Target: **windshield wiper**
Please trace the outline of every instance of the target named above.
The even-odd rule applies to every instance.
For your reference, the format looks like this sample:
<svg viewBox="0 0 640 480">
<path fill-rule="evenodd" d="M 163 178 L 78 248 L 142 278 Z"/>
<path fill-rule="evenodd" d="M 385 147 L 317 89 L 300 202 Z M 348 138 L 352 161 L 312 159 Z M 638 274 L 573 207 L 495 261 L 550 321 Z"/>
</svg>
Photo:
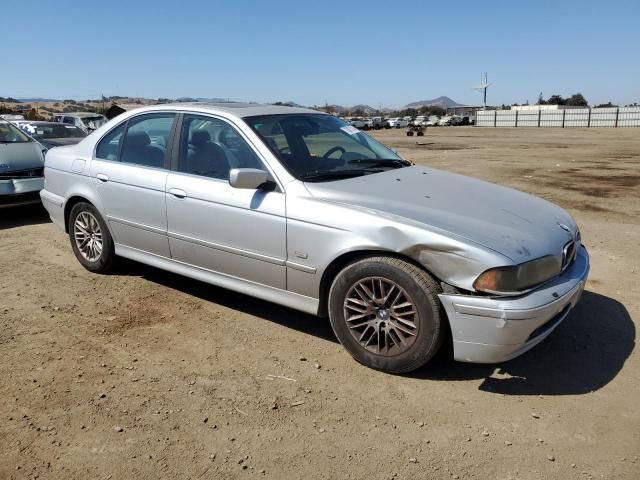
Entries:
<svg viewBox="0 0 640 480">
<path fill-rule="evenodd" d="M 318 170 L 306 173 L 300 176 L 300 180 L 307 181 L 311 180 L 334 179 L 347 178 L 361 176 L 370 173 L 376 173 L 384 170 L 379 169 L 348 169 L 344 170 Z"/>
<path fill-rule="evenodd" d="M 410 161 L 399 159 L 371 159 L 363 158 L 361 159 L 355 159 L 347 161 L 348 164 L 363 164 L 394 168 L 401 168 L 413 165 Z"/>
</svg>

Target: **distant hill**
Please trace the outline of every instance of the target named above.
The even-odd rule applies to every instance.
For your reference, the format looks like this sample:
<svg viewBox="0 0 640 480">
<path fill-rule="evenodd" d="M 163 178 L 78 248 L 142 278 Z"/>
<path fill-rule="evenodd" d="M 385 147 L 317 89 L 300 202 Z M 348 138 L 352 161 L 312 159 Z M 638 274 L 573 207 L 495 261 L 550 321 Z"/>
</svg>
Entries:
<svg viewBox="0 0 640 480">
<path fill-rule="evenodd" d="M 359 104 L 349 107 L 338 105 L 330 105 L 328 106 L 330 110 L 336 112 L 341 115 L 349 111 L 349 112 L 362 111 L 366 115 L 372 115 L 377 113 L 378 109 L 365 104 Z M 384 112 L 388 109 L 383 109 Z"/>
<path fill-rule="evenodd" d="M 18 98 L 17 100 L 20 102 L 26 103 L 41 102 L 59 102 L 62 100 L 47 98 L 40 98 L 37 97 L 33 98 Z"/>
<path fill-rule="evenodd" d="M 195 98 L 191 97 L 181 97 L 174 100 L 177 102 L 200 102 L 221 103 L 225 103 L 229 101 L 228 99 L 216 98 L 207 98 L 199 97 Z"/>
<path fill-rule="evenodd" d="M 458 103 L 446 96 L 441 96 L 435 99 L 418 101 L 407 104 L 404 108 L 416 108 L 432 106 L 437 106 L 441 107 L 445 109 L 450 107 L 465 106 Z"/>
</svg>

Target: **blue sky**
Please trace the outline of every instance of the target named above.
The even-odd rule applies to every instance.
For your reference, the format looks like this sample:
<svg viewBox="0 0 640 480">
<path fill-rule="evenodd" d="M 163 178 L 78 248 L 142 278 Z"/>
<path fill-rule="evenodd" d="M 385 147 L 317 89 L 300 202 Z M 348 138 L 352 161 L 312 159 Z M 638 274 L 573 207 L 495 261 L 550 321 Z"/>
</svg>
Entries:
<svg viewBox="0 0 640 480">
<path fill-rule="evenodd" d="M 640 101 L 640 1 L 474 1 L 438 2 L 405 0 L 233 1 L 178 0 L 40 1 L 20 0 L 2 8 L 2 67 L 0 71 L 0 96 L 91 99 L 101 94 L 173 98 L 183 96 L 218 97 L 263 102 L 290 100 L 307 105 L 330 103 L 349 105 L 361 103 L 397 107 L 412 101 L 446 95 L 464 104 L 479 104 L 481 95 L 472 89 L 486 70 L 494 86 L 489 89 L 489 104 L 535 102 L 539 93 L 568 95 L 580 91 L 593 104 L 609 101 L 622 104 Z"/>
</svg>

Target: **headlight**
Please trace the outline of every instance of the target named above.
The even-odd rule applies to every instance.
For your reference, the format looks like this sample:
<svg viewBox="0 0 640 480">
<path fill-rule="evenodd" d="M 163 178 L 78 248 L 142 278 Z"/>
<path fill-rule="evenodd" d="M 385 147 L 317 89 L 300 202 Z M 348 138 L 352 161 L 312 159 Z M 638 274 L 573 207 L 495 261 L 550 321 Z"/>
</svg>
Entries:
<svg viewBox="0 0 640 480">
<path fill-rule="evenodd" d="M 544 282 L 554 277 L 560 273 L 561 267 L 556 257 L 552 256 L 547 256 L 515 266 L 499 267 L 487 270 L 477 277 L 473 285 L 476 290 L 487 293 L 509 295 L 515 295 Z"/>
</svg>

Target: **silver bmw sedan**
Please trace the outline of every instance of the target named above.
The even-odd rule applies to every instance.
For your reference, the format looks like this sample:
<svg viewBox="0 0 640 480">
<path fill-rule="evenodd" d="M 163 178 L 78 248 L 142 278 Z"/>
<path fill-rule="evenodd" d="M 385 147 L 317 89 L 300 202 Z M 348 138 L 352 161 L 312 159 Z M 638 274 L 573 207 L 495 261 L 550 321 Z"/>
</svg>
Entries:
<svg viewBox="0 0 640 480">
<path fill-rule="evenodd" d="M 375 369 L 399 373 L 413 370 L 427 363 L 447 341 L 452 343 L 455 359 L 470 362 L 502 362 L 525 352 L 543 340 L 563 321 L 580 298 L 589 270 L 589 260 L 576 223 L 564 209 L 531 195 L 463 176 L 413 165 L 365 134 L 337 118 L 308 109 L 250 104 L 218 104 L 188 103 L 144 107 L 118 116 L 76 145 L 51 149 L 45 157 L 45 185 L 40 195 L 53 221 L 68 233 L 77 260 L 91 272 L 106 273 L 118 257 L 124 257 L 219 286 L 329 318 L 337 338 L 356 360 Z"/>
</svg>

